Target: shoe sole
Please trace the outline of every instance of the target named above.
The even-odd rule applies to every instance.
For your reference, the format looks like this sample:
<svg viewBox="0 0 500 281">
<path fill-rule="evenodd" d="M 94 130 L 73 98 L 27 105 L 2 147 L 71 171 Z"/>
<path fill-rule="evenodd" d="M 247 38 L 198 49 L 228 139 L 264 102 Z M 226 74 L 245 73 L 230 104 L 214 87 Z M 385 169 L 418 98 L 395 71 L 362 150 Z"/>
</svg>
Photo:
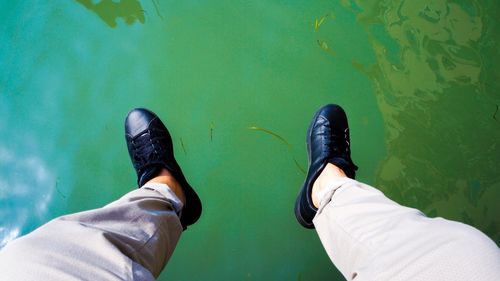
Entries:
<svg viewBox="0 0 500 281">
<path fill-rule="evenodd" d="M 200 217 L 202 212 L 202 206 L 201 201 L 199 197 L 193 187 L 189 184 L 176 160 L 174 155 L 172 155 L 173 161 L 176 171 L 170 171 L 179 183 L 182 188 L 185 198 L 186 199 L 180 219 L 181 223 L 185 229 L 190 225 L 194 224 Z"/>
<path fill-rule="evenodd" d="M 308 192 L 308 180 L 314 176 L 316 179 L 318 175 L 313 175 L 314 171 L 311 171 L 311 146 L 310 141 L 312 132 L 312 128 L 324 107 L 321 107 L 315 114 L 308 128 L 306 137 L 306 145 L 308 157 L 308 172 L 305 180 L 302 187 L 296 200 L 295 208 L 295 212 L 296 218 L 301 225 L 306 228 L 311 229 L 315 229 L 313 222 L 308 220 L 304 218 L 302 212 L 305 212 L 305 210 L 302 210 L 301 199 L 304 196 L 306 196 L 306 200 L 312 205 L 312 198 L 303 192 Z M 312 209 L 315 211 L 318 209 Z"/>
</svg>

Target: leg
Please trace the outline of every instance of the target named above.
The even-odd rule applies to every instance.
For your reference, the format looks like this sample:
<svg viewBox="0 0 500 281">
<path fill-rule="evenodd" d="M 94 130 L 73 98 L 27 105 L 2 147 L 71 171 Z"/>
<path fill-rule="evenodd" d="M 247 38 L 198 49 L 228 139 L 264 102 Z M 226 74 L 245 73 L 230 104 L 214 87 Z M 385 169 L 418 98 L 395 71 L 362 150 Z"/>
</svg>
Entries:
<svg viewBox="0 0 500 281">
<path fill-rule="evenodd" d="M 182 203 L 178 198 L 166 185 L 152 182 L 127 194 L 120 199 L 102 208 L 65 216 L 55 219 L 29 234 L 11 242 L 0 253 L 0 271 L 6 280 L 154 280 L 160 273 L 173 251 L 182 231 L 178 214 L 182 207 Z"/>
<path fill-rule="evenodd" d="M 125 122 L 125 132 L 128 151 L 138 176 L 138 183 L 141 188 L 102 208 L 61 217 L 50 222 L 31 233 L 8 244 L 0 253 L 0 275 L 7 280 L 152 280 L 159 275 L 172 253 L 183 230 L 197 221 L 201 214 L 201 202 L 195 191 L 188 183 L 174 157 L 171 137 L 166 127 L 154 113 L 146 109 L 134 109 L 128 115 Z"/>
<path fill-rule="evenodd" d="M 338 168 L 329 163 L 314 185 L 312 197 L 318 197 L 320 203 L 314 223 L 319 236 L 331 260 L 348 280 L 498 280 L 500 276 L 500 252 L 495 243 L 482 233 L 474 228 L 464 224 L 439 218 L 428 218 L 418 210 L 402 206 L 385 197 L 379 190 L 346 177 L 337 172 Z"/>
<path fill-rule="evenodd" d="M 425 217 L 420 211 L 399 205 L 386 197 L 379 190 L 354 180 L 356 168 L 351 158 L 349 131 L 346 113 L 337 105 L 326 105 L 319 110 L 313 118 L 307 134 L 307 149 L 309 157 L 308 174 L 296 200 L 295 213 L 298 223 L 307 228 L 316 228 L 322 242 L 330 258 L 348 280 L 500 280 L 500 251 L 493 241 L 479 231 L 469 226 L 439 218 L 433 219 Z"/>
</svg>

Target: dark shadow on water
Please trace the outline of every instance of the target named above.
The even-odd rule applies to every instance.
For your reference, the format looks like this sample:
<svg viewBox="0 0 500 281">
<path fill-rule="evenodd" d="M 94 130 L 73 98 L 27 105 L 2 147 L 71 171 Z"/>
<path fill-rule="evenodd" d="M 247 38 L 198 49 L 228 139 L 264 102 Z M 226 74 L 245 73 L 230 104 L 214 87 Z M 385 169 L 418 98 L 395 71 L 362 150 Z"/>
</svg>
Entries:
<svg viewBox="0 0 500 281">
<path fill-rule="evenodd" d="M 102 0 L 98 2 L 90 0 L 75 0 L 96 14 L 109 26 L 113 28 L 117 27 L 117 19 L 122 18 L 126 24 L 131 25 L 137 21 L 141 23 L 145 23 L 145 17 L 143 8 L 138 0 L 122 0 L 118 2 L 110 0 Z"/>
</svg>

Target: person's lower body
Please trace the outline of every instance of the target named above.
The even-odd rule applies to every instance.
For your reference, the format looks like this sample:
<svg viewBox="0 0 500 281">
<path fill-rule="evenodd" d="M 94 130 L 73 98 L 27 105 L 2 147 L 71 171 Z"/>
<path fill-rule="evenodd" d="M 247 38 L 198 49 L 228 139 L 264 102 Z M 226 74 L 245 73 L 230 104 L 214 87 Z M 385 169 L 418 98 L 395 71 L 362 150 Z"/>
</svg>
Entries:
<svg viewBox="0 0 500 281">
<path fill-rule="evenodd" d="M 130 192 L 118 200 L 102 208 L 59 217 L 51 221 L 25 236 L 11 242 L 0 252 L 0 273 L 3 280 L 152 280 L 159 275 L 172 253 L 182 232 L 179 214 L 182 209 L 182 203 L 166 184 L 149 183 L 141 188 Z"/>
<path fill-rule="evenodd" d="M 308 133 L 309 172 L 295 204 L 295 213 L 300 224 L 308 228 L 316 228 L 328 255 L 348 280 L 500 280 L 500 253 L 497 246 L 483 234 L 470 226 L 445 220 L 427 218 L 417 210 L 401 206 L 385 197 L 380 191 L 346 177 L 354 178 L 356 167 L 350 157 L 350 143 L 346 116 L 341 107 L 330 105 L 321 109 L 315 116 Z M 155 114 L 145 109 L 135 109 L 126 119 L 126 139 L 133 165 L 137 172 L 140 189 L 131 192 L 120 199 L 102 208 L 61 217 L 50 222 L 31 233 L 8 244 L 0 253 L 0 270 L 2 278 L 9 280 L 151 280 L 159 275 L 172 253 L 183 230 L 197 221 L 201 214 L 201 202 L 196 193 L 188 183 L 173 156 L 172 141 L 166 128 Z"/>
<path fill-rule="evenodd" d="M 330 187 L 322 191 L 319 208 L 313 222 L 322 243 L 331 260 L 347 280 L 420 280 L 425 281 L 440 280 L 489 281 L 500 280 L 500 251 L 494 242 L 481 232 L 468 225 L 439 218 L 428 218 L 418 210 L 402 206 L 389 199 L 379 190 L 346 177 L 339 177 L 330 181 Z"/>
<path fill-rule="evenodd" d="M 500 251 L 494 242 L 478 230 L 468 225 L 439 218 L 428 218 L 418 210 L 402 206 L 385 197 L 379 190 L 354 180 L 357 168 L 351 159 L 349 130 L 346 113 L 339 105 L 326 105 L 316 112 L 307 133 L 307 150 L 309 158 L 308 173 L 295 203 L 295 214 L 298 222 L 305 228 L 316 229 L 326 251 L 331 259 L 347 280 L 423 280 L 427 281 L 442 280 L 469 280 L 486 281 L 500 280 Z"/>
<path fill-rule="evenodd" d="M 118 200 L 102 208 L 60 217 L 51 221 L 25 236 L 10 242 L 0 251 L 0 279 L 5 280 L 151 280 L 158 277 L 172 253 L 182 232 L 199 219 L 202 209 L 201 200 L 184 176 L 174 156 L 170 133 L 157 115 L 146 109 L 138 108 L 129 112 L 125 121 L 125 138 L 131 160 L 137 174 L 138 189 L 130 192 Z"/>
</svg>

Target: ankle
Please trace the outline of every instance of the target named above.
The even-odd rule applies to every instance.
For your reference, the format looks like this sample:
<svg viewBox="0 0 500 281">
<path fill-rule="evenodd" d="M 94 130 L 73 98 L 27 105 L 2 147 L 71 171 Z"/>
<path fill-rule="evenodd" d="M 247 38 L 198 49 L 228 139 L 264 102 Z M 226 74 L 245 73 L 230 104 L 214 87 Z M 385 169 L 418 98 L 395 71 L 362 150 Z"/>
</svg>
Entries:
<svg viewBox="0 0 500 281">
<path fill-rule="evenodd" d="M 316 180 L 313 184 L 311 195 L 314 207 L 319 208 L 321 198 L 318 197 L 318 194 L 330 185 L 331 181 L 341 177 L 347 177 L 345 173 L 342 169 L 335 165 L 327 162 L 327 164 Z"/>
<path fill-rule="evenodd" d="M 164 168 L 162 168 L 159 174 L 154 177 L 146 183 L 159 183 L 166 184 L 176 195 L 181 201 L 184 205 L 186 200 L 182 188 L 178 182 L 172 175 L 169 171 Z"/>
</svg>

